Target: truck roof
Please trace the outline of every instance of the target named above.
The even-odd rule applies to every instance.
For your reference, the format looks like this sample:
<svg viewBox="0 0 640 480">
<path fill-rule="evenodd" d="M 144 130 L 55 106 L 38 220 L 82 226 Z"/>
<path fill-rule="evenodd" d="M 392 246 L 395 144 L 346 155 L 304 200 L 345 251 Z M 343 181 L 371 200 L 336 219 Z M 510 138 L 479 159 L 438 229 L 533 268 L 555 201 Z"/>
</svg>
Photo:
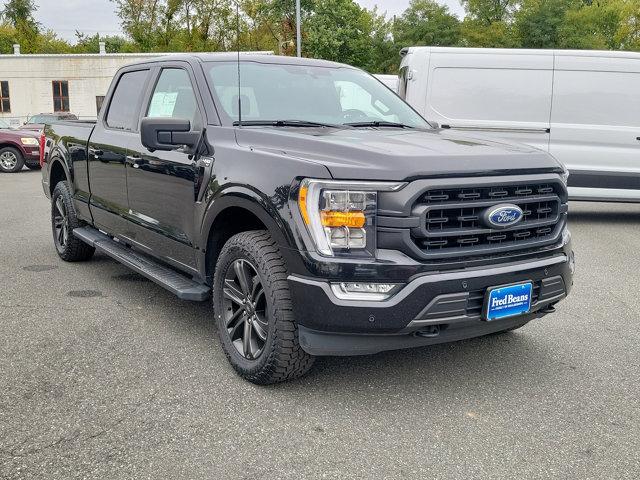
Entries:
<svg viewBox="0 0 640 480">
<path fill-rule="evenodd" d="M 338 68 L 336 67 L 343 67 L 355 68 L 344 64 L 330 61 L 297 57 L 273 55 L 263 53 L 247 52 L 240 52 L 240 56 L 241 62 L 253 62 L 275 64 L 301 65 Z M 180 53 L 150 58 L 146 60 L 133 63 L 130 65 L 154 63 L 179 60 L 204 63 L 207 62 L 223 62 L 236 61 L 238 58 L 238 52 L 222 52 L 218 53 Z"/>
</svg>

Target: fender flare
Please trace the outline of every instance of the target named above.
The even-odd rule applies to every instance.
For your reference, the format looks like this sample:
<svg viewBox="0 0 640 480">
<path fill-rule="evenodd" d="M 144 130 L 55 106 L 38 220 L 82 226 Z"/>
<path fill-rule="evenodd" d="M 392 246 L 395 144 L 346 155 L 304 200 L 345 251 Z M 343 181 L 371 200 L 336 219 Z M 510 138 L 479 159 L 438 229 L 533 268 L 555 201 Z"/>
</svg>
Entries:
<svg viewBox="0 0 640 480">
<path fill-rule="evenodd" d="M 48 173 L 49 188 L 51 188 L 51 178 L 54 167 L 56 163 L 60 164 L 65 174 L 67 180 L 69 184 L 69 188 L 71 189 L 71 194 L 74 191 L 73 180 L 71 172 L 66 162 L 61 156 L 57 155 L 56 156 L 52 156 L 49 164 Z"/>
<path fill-rule="evenodd" d="M 7 139 L 9 140 L 2 141 L 0 145 L 0 148 L 4 148 L 8 147 L 13 148 L 19 151 L 22 156 L 25 157 L 26 153 L 24 149 L 24 146 L 15 141 L 11 139 Z"/>
<path fill-rule="evenodd" d="M 235 207 L 244 209 L 255 215 L 265 226 L 274 239 L 283 248 L 295 248 L 295 242 L 292 237 L 289 226 L 283 219 L 273 204 L 264 197 L 252 190 L 240 187 L 233 187 L 228 189 L 209 203 L 201 226 L 199 243 L 204 249 L 208 248 L 207 242 L 213 225 L 220 214 L 229 208 Z"/>
</svg>

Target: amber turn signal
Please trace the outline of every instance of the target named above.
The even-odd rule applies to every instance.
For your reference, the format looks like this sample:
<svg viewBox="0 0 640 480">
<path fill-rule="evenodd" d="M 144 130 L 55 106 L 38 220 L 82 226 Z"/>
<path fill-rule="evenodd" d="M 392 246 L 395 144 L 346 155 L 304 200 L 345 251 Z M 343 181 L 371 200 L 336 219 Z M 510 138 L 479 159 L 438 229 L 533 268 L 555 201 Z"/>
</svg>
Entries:
<svg viewBox="0 0 640 480">
<path fill-rule="evenodd" d="M 351 211 L 347 212 L 333 211 L 321 211 L 321 222 L 324 227 L 339 227 L 362 228 L 366 225 L 366 218 L 364 212 L 360 211 Z"/>
<path fill-rule="evenodd" d="M 298 200 L 298 204 L 301 214 L 306 225 L 309 225 L 310 223 L 307 207 L 307 202 L 308 188 L 305 184 L 300 188 Z"/>
</svg>

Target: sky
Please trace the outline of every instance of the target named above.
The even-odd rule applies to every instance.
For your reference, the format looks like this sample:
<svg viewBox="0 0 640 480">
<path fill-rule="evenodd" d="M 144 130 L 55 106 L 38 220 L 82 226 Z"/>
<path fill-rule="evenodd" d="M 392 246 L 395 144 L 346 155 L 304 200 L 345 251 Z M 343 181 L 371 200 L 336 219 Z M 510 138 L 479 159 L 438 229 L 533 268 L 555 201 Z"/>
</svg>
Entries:
<svg viewBox="0 0 640 480">
<path fill-rule="evenodd" d="M 121 34 L 120 21 L 115 12 L 114 4 L 109 0 L 35 0 L 38 6 L 37 19 L 45 29 L 51 29 L 61 37 L 71 41 L 75 40 L 75 31 L 78 30 L 84 33 L 92 35 L 98 32 L 103 35 Z M 361 5 L 368 8 L 372 8 L 377 5 L 380 12 L 387 12 L 388 16 L 399 15 L 409 6 L 410 0 L 355 0 Z M 439 0 L 440 3 L 447 4 L 452 12 L 462 16 L 463 10 L 458 0 Z"/>
</svg>

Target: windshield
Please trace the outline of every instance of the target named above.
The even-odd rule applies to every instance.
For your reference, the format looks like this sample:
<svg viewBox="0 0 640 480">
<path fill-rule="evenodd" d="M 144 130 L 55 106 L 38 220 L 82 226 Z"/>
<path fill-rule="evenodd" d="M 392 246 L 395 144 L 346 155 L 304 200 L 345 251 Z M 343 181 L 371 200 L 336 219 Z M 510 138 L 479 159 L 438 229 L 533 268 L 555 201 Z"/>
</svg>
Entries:
<svg viewBox="0 0 640 480">
<path fill-rule="evenodd" d="M 6 121 L 2 119 L 0 119 L 0 129 L 9 129 L 11 128 L 9 123 Z"/>
<path fill-rule="evenodd" d="M 242 109 L 242 121 L 253 122 L 283 120 L 293 120 L 334 125 L 378 123 L 398 124 L 416 128 L 430 128 L 429 124 L 396 95 L 376 79 L 362 71 L 345 67 L 326 67 L 245 62 L 241 62 L 241 88 L 238 89 L 238 65 L 233 62 L 209 62 L 206 67 L 212 90 L 227 116 L 233 121 L 238 121 L 240 105 Z"/>
</svg>

